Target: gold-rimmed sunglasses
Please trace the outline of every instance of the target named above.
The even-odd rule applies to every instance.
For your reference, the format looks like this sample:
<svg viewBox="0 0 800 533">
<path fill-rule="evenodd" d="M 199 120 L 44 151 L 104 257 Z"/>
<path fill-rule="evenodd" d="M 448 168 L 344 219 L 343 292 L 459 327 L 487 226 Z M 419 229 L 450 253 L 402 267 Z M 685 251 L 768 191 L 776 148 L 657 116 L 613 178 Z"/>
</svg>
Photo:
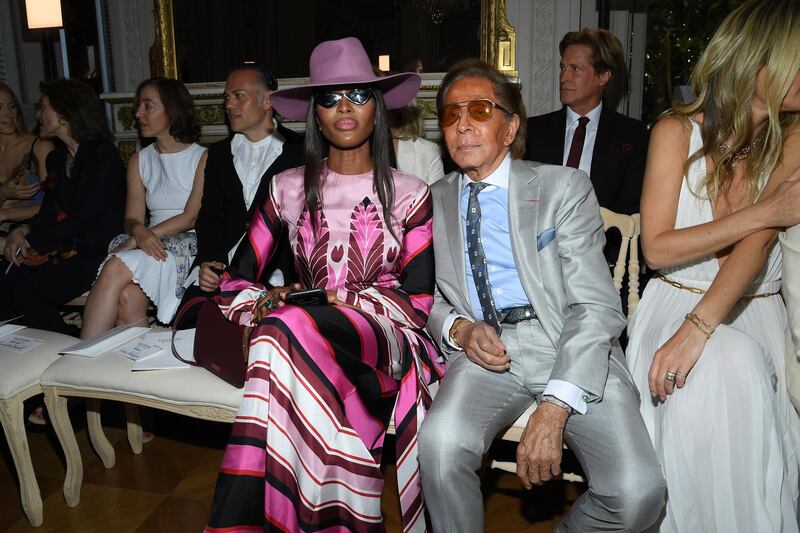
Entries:
<svg viewBox="0 0 800 533">
<path fill-rule="evenodd" d="M 495 108 L 498 108 L 509 115 L 513 114 L 500 105 L 493 101 L 488 99 L 478 99 L 465 102 L 444 105 L 439 111 L 438 116 L 441 127 L 448 127 L 457 122 L 461 117 L 462 109 L 465 108 L 471 118 L 479 122 L 487 122 L 492 118 Z"/>
</svg>

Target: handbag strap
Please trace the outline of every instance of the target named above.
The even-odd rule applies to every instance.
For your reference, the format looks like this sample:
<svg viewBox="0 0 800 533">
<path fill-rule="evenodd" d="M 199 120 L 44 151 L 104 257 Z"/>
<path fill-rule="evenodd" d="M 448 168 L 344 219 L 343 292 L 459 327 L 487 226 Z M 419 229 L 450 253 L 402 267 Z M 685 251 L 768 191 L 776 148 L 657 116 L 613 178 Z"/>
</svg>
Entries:
<svg viewBox="0 0 800 533">
<path fill-rule="evenodd" d="M 173 322 L 172 328 L 171 345 L 172 352 L 175 358 L 184 363 L 194 366 L 202 366 L 195 361 L 185 359 L 179 354 L 175 345 L 175 337 L 182 319 L 189 310 L 210 300 L 209 298 L 202 296 L 197 296 L 190 299 L 179 311 Z"/>
</svg>

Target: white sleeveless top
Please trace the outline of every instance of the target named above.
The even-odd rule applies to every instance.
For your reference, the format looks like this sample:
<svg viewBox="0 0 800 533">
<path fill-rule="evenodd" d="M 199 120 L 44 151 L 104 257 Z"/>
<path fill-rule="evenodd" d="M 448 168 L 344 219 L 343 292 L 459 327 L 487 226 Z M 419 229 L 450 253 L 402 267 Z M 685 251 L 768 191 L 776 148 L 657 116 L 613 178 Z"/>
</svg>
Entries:
<svg viewBox="0 0 800 533">
<path fill-rule="evenodd" d="M 201 157 L 206 149 L 198 144 L 194 143 L 180 152 L 163 154 L 158 152 L 154 143 L 139 152 L 139 173 L 146 191 L 146 205 L 150 215 L 149 225 L 151 227 L 183 212 L 187 200 L 191 191 L 196 170 Z"/>
</svg>

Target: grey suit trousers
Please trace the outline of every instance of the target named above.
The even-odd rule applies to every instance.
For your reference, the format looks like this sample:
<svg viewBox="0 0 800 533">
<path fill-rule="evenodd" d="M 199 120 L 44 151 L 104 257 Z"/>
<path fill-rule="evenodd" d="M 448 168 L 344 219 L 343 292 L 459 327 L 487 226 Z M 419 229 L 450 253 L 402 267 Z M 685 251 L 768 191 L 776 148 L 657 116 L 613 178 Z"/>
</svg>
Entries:
<svg viewBox="0 0 800 533">
<path fill-rule="evenodd" d="M 481 465 L 483 456 L 498 433 L 513 422 L 544 391 L 556 353 L 538 321 L 533 320 L 513 325 L 503 325 L 502 340 L 511 358 L 510 370 L 500 373 L 491 372 L 473 363 L 461 352 L 448 362 L 448 369 L 419 433 L 419 456 L 424 497 L 436 533 L 457 533 L 482 532 L 484 528 L 483 504 L 477 472 Z M 615 357 L 611 359 L 603 401 L 589 404 L 586 414 L 574 414 L 568 420 L 564 434 L 565 442 L 575 454 L 588 477 L 589 489 L 574 503 L 568 516 L 557 526 L 556 531 L 642 531 L 656 521 L 664 505 L 665 481 L 638 409 L 638 396 L 627 371 Z"/>
</svg>

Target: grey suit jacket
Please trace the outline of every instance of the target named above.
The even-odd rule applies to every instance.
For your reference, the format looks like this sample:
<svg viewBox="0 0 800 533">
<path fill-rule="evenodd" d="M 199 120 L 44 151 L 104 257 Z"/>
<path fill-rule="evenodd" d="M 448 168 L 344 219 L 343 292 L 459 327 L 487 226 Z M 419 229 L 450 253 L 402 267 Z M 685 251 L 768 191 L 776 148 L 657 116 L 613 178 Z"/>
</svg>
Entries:
<svg viewBox="0 0 800 533">
<path fill-rule="evenodd" d="M 632 385 L 617 338 L 627 324 L 602 251 L 605 240 L 598 202 L 588 176 L 580 170 L 519 160 L 512 160 L 509 183 L 509 222 L 512 250 L 522 286 L 556 352 L 550 378 L 566 381 L 583 389 L 589 395 L 588 402 L 602 399 L 611 361 L 620 365 L 624 376 Z M 463 223 L 460 214 L 461 173 L 457 170 L 432 185 L 433 207 L 433 238 L 436 266 L 436 296 L 427 327 L 447 357 L 454 352 L 441 336 L 444 323 L 451 311 L 473 318 L 466 282 Z"/>
</svg>

